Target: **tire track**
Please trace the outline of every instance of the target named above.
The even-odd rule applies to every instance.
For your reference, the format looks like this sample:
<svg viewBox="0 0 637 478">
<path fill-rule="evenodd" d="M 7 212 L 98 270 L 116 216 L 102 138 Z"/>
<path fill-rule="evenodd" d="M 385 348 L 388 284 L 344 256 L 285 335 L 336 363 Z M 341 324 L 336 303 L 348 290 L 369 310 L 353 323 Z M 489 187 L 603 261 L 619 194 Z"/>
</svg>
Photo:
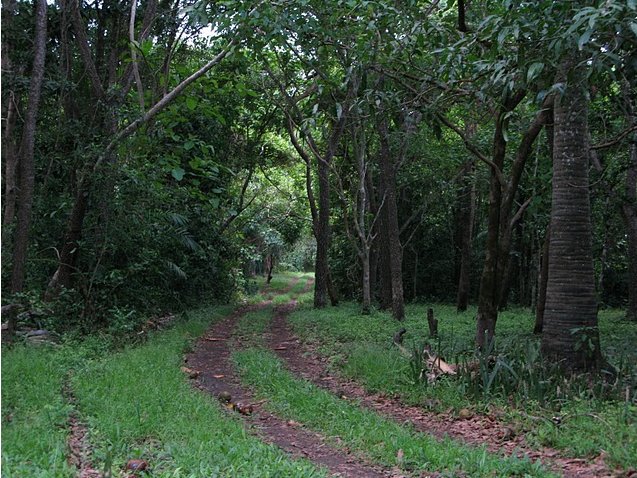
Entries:
<svg viewBox="0 0 637 478">
<path fill-rule="evenodd" d="M 326 443 L 326 439 L 322 435 L 305 429 L 299 424 L 278 417 L 265 409 L 262 402 L 255 403 L 255 397 L 249 389 L 241 385 L 230 359 L 232 351 L 230 345 L 233 340 L 241 339 L 234 336 L 234 330 L 239 319 L 248 312 L 260 310 L 270 305 L 272 301 L 266 301 L 260 304 L 239 309 L 229 316 L 211 327 L 208 331 L 197 343 L 193 352 L 186 356 L 187 366 L 198 373 L 195 386 L 216 397 L 223 392 L 231 393 L 233 403 L 253 404 L 254 413 L 245 417 L 245 421 L 263 441 L 277 446 L 293 457 L 302 457 L 326 468 L 332 475 L 355 478 L 395 478 L 403 476 L 392 471 L 370 463 L 357 456 L 335 448 Z"/>
<path fill-rule="evenodd" d="M 275 308 L 273 321 L 267 339 L 268 347 L 281 358 L 292 373 L 342 398 L 354 399 L 362 406 L 377 412 L 400 423 L 410 423 L 418 431 L 432 435 L 438 438 L 449 437 L 473 446 L 486 445 L 489 452 L 506 456 L 526 457 L 533 461 L 539 460 L 551 469 L 567 478 L 612 478 L 625 476 L 622 472 L 609 470 L 601 458 L 591 462 L 585 459 L 564 457 L 558 450 L 548 448 L 532 449 L 526 442 L 523 434 L 512 434 L 511 429 L 492 416 L 476 415 L 466 419 L 456 419 L 449 414 L 438 414 L 426 411 L 422 408 L 403 404 L 399 399 L 381 394 L 367 392 L 360 384 L 329 373 L 327 358 L 322 357 L 315 351 L 303 345 L 300 339 L 293 334 L 287 318 L 296 307 L 295 300 Z"/>
</svg>

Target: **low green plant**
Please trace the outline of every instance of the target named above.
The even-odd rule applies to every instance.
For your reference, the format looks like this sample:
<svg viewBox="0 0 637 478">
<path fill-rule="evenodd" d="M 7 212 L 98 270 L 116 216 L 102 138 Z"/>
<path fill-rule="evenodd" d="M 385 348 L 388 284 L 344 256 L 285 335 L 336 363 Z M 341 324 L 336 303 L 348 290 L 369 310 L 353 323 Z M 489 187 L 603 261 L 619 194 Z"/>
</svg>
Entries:
<svg viewBox="0 0 637 478">
<path fill-rule="evenodd" d="M 334 396 L 302 380 L 297 379 L 284 369 L 279 360 L 270 352 L 257 349 L 238 351 L 233 356 L 244 381 L 256 390 L 259 396 L 267 399 L 265 405 L 282 416 L 298 421 L 379 462 L 389 466 L 400 466 L 409 470 L 443 471 L 449 475 L 467 474 L 472 477 L 513 476 L 551 476 L 539 464 L 514 458 L 505 458 L 487 453 L 485 449 L 464 446 L 447 439 L 440 441 L 429 435 L 415 432 L 409 427 L 403 426 Z"/>
<path fill-rule="evenodd" d="M 400 326 L 406 328 L 405 342 L 412 358 L 402 356 L 390 340 L 399 328 L 388 313 L 377 311 L 368 316 L 361 315 L 358 304 L 346 303 L 327 312 L 302 307 L 291 315 L 290 320 L 296 332 L 307 342 L 317 345 L 317 350 L 331 359 L 331 366 L 346 376 L 359 381 L 370 391 L 399 395 L 406 403 L 423 405 L 436 410 L 465 408 L 485 409 L 490 405 L 506 410 L 508 419 L 528 428 L 527 439 L 539 445 L 548 445 L 567 450 L 576 456 L 596 456 L 600 449 L 607 450 L 607 459 L 612 466 L 629 467 L 636 461 L 637 438 L 637 353 L 633 343 L 637 340 L 637 325 L 625 322 L 622 311 L 602 311 L 599 316 L 604 353 L 617 371 L 613 376 L 592 377 L 585 375 L 567 375 L 555 364 L 546 361 L 541 357 L 539 339 L 532 335 L 533 316 L 522 309 L 502 312 L 499 319 L 497 341 L 478 354 L 474 351 L 475 310 L 458 314 L 452 306 L 438 304 L 433 306 L 439 321 L 439 339 L 431 346 L 436 353 L 459 367 L 458 377 L 440 377 L 432 384 L 422 379 L 422 351 L 427 343 L 426 305 L 408 305 L 406 320 Z M 550 418 L 563 415 L 570 417 L 558 428 Z M 592 427 L 598 428 L 596 434 L 589 433 Z M 527 416 L 535 417 L 531 424 Z"/>
<path fill-rule="evenodd" d="M 66 427 L 70 410 L 61 393 L 66 371 L 63 358 L 59 350 L 48 346 L 30 347 L 18 345 L 9 349 L 3 346 L 2 357 L 2 476 L 8 478 L 35 477 L 47 477 L 64 478 L 74 476 L 74 472 L 68 465 L 66 459 L 66 442 L 68 433 Z"/>
</svg>

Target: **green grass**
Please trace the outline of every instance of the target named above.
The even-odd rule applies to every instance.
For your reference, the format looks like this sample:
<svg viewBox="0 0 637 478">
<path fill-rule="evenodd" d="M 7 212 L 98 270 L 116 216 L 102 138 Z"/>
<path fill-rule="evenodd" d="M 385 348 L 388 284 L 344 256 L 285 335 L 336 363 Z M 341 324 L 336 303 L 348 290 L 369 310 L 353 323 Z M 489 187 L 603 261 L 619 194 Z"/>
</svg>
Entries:
<svg viewBox="0 0 637 478">
<path fill-rule="evenodd" d="M 70 409 L 63 399 L 61 393 L 65 372 L 65 367 L 62 354 L 58 350 L 47 347 L 35 347 L 17 346 L 8 350 L 3 347 L 2 356 L 2 476 L 6 478 L 39 477 L 69 477 L 73 475 L 67 464 L 65 455 L 67 435 L 65 427 Z"/>
<path fill-rule="evenodd" d="M 241 337 L 242 342 L 244 345 L 259 346 L 263 344 L 263 339 L 262 335 L 266 330 L 272 319 L 272 310 L 271 305 L 265 308 L 260 310 L 247 313 L 240 318 L 235 329 L 235 334 Z"/>
<path fill-rule="evenodd" d="M 519 399 L 518 403 L 511 403 L 508 396 L 502 393 L 476 399 L 466 381 L 443 379 L 431 384 L 417 382 L 410 370 L 409 360 L 401 355 L 391 342 L 394 333 L 403 325 L 408 331 L 404 339 L 407 350 L 428 343 L 435 351 L 440 350 L 445 358 L 453 362 L 472 357 L 475 328 L 475 309 L 459 314 L 449 305 L 432 304 L 439 322 L 440 340 L 427 339 L 426 305 L 408 305 L 405 323 L 398 324 L 386 313 L 377 311 L 363 317 L 357 304 L 345 303 L 339 307 L 320 310 L 300 308 L 289 317 L 296 333 L 305 340 L 316 345 L 319 352 L 329 357 L 332 370 L 361 382 L 369 391 L 400 395 L 403 401 L 440 411 L 467 407 L 481 411 L 493 404 L 506 411 L 508 419 L 527 432 L 531 443 L 563 449 L 576 456 L 596 457 L 603 449 L 612 465 L 628 468 L 637 463 L 637 404 L 634 390 L 630 391 L 629 402 L 591 397 L 589 384 L 584 380 L 572 388 L 567 398 L 555 399 L 543 404 L 531 399 Z M 632 364 L 633 374 L 637 369 L 637 324 L 624 321 L 622 311 L 601 311 L 600 326 L 604 353 L 614 363 Z M 537 343 L 538 339 L 531 334 L 534 318 L 527 310 L 510 310 L 500 314 L 497 331 L 498 349 L 506 351 Z M 564 418 L 559 428 L 549 419 L 556 415 Z M 538 421 L 528 420 L 528 415 L 544 417 Z M 504 360 L 515 360 L 516 356 L 504 354 Z"/>
<path fill-rule="evenodd" d="M 145 345 L 128 349 L 88 366 L 75 376 L 73 382 L 81 412 L 89 424 L 95 448 L 95 457 L 104 467 L 118 469 L 127 459 L 140 457 L 150 461 L 154 476 L 167 477 L 235 476 L 254 477 L 282 476 L 299 477 L 324 476 L 324 472 L 305 460 L 290 460 L 280 451 L 247 434 L 239 420 L 228 415 L 214 398 L 194 390 L 180 370 L 183 351 L 192 338 L 202 334 L 211 319 L 223 316 L 226 311 L 212 312 L 204 309 L 173 329 L 155 336 Z"/>
<path fill-rule="evenodd" d="M 451 440 L 439 441 L 428 435 L 415 432 L 409 427 L 401 425 L 355 405 L 339 399 L 307 382 L 295 378 L 284 369 L 280 361 L 271 352 L 255 349 L 249 349 L 232 354 L 243 380 L 255 389 L 260 396 L 267 399 L 266 405 L 280 415 L 300 422 L 379 462 L 390 466 L 401 465 L 396 458 L 400 449 L 404 454 L 403 467 L 407 469 L 437 471 L 445 470 L 448 476 L 455 476 L 461 471 L 473 477 L 488 476 L 531 476 L 535 477 L 550 476 L 537 465 L 525 460 L 495 456 L 480 448 L 471 448 L 457 444 Z"/>
</svg>

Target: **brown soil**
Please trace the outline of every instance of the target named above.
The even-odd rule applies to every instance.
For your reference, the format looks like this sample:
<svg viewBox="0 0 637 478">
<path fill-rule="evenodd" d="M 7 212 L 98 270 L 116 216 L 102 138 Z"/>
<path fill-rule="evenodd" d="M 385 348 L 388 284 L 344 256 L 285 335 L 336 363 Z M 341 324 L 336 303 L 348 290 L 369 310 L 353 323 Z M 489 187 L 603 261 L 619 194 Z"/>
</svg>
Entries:
<svg viewBox="0 0 637 478">
<path fill-rule="evenodd" d="M 67 460 L 69 465 L 77 470 L 77 478 L 102 478 L 103 474 L 94 468 L 90 460 L 91 452 L 90 445 L 88 439 L 88 431 L 85 425 L 79 419 L 74 407 L 69 416 L 68 426 L 69 432 L 69 437 L 67 441 L 67 445 L 69 449 Z M 67 379 L 63 387 L 63 395 L 67 402 L 74 406 L 76 401 L 69 382 Z"/>
<path fill-rule="evenodd" d="M 612 471 L 605 466 L 602 455 L 593 461 L 564 457 L 556 450 L 548 448 L 532 449 L 526 442 L 523 434 L 518 434 L 510 427 L 498 420 L 495 416 L 474 414 L 468 418 L 455 417 L 451 412 L 440 414 L 429 412 L 419 407 L 404 405 L 398 397 L 390 397 L 381 394 L 369 393 L 360 385 L 337 375 L 330 373 L 327 358 L 321 356 L 312 348 L 304 344 L 292 333 L 286 319 L 295 306 L 294 302 L 277 308 L 269 336 L 269 345 L 293 373 L 345 399 L 356 400 L 361 406 L 374 410 L 398 422 L 412 424 L 416 430 L 441 438 L 447 436 L 472 445 L 486 445 L 490 452 L 508 455 L 525 456 L 534 461 L 540 460 L 554 470 L 570 478 L 582 478 L 587 477 L 606 478 L 632 475 Z"/>
<path fill-rule="evenodd" d="M 282 418 L 271 413 L 263 407 L 263 402 L 257 402 L 249 390 L 241 385 L 230 361 L 229 341 L 233 340 L 233 331 L 238 320 L 243 314 L 270 305 L 268 301 L 259 305 L 243 308 L 215 325 L 197 343 L 194 351 L 186 357 L 188 368 L 200 372 L 196 383 L 199 388 L 217 397 L 222 392 L 231 393 L 233 403 L 252 404 L 254 412 L 244 418 L 255 433 L 264 441 L 275 445 L 294 457 L 302 457 L 327 468 L 333 475 L 347 477 L 400 477 L 401 473 L 370 464 L 362 458 L 352 454 L 347 450 L 335 448 L 326 442 L 325 438 L 314 432 L 304 429 L 302 425 Z"/>
</svg>

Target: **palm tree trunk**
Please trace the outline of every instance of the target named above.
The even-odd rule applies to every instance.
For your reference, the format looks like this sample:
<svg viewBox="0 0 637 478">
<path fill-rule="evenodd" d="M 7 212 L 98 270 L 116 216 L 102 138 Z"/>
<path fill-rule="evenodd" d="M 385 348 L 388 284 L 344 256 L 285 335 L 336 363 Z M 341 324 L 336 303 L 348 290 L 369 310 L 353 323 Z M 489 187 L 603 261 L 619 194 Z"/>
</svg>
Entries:
<svg viewBox="0 0 637 478">
<path fill-rule="evenodd" d="M 587 370 L 600 366 L 601 358 L 597 320 L 597 305 L 592 255 L 592 235 L 588 169 L 589 162 L 588 107 L 586 93 L 586 67 L 576 58 L 566 58 L 560 69 L 561 81 L 568 82 L 563 96 L 555 101 L 554 158 L 547 293 L 542 342 L 542 350 L 545 356 L 558 360 L 567 369 Z"/>
</svg>

